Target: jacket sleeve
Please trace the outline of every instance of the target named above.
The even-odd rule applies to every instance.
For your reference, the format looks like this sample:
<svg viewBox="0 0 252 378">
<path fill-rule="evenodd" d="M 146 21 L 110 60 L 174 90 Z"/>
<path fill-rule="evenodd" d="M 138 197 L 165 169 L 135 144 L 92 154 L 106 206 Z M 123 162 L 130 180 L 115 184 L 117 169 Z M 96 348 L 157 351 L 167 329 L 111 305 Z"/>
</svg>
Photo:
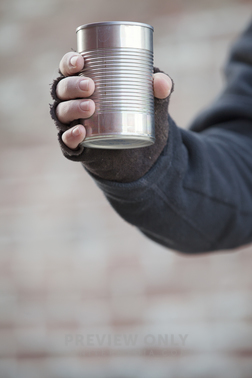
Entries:
<svg viewBox="0 0 252 378">
<path fill-rule="evenodd" d="M 162 245 L 181 252 L 196 253 L 235 248 L 252 242 L 252 22 L 233 47 L 225 70 L 227 81 L 225 89 L 212 105 L 195 119 L 189 130 L 179 129 L 169 115 L 169 136 L 167 144 L 155 164 L 147 174 L 137 181 L 125 184 L 102 180 L 94 177 L 97 183 L 115 210 L 127 221 L 139 228 L 145 235 Z"/>
</svg>

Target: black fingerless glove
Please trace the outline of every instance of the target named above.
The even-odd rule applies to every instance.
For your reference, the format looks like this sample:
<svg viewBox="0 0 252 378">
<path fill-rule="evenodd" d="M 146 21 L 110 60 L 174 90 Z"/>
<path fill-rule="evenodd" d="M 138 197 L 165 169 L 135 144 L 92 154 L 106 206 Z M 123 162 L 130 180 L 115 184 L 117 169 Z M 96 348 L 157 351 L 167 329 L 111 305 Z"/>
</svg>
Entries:
<svg viewBox="0 0 252 378">
<path fill-rule="evenodd" d="M 50 114 L 58 129 L 58 139 L 63 153 L 65 157 L 71 160 L 81 162 L 86 169 L 96 176 L 107 180 L 121 182 L 131 182 L 140 178 L 149 171 L 160 155 L 167 142 L 169 126 L 168 121 L 168 107 L 170 95 L 164 99 L 160 99 L 154 98 L 155 120 L 155 142 L 152 146 L 132 149 L 121 149 L 115 150 L 87 148 L 80 144 L 75 150 L 71 149 L 66 146 L 62 140 L 62 134 L 68 129 L 79 123 L 79 119 L 69 124 L 63 124 L 57 119 L 56 112 L 56 108 L 60 101 L 56 94 L 57 83 L 65 77 L 61 74 L 53 83 L 51 89 L 51 95 L 54 101 L 50 108 Z M 154 73 L 161 72 L 158 68 L 154 68 Z M 173 92 L 174 86 L 173 84 L 170 94 Z"/>
<path fill-rule="evenodd" d="M 58 78 L 54 80 L 52 85 L 51 86 L 51 96 L 54 101 L 50 106 L 50 114 L 58 130 L 58 139 L 63 155 L 70 160 L 81 161 L 81 156 L 84 150 L 84 146 L 80 145 L 75 149 L 71 149 L 67 146 L 65 144 L 62 139 L 62 135 L 65 131 L 74 126 L 80 123 L 79 120 L 75 120 L 72 122 L 68 124 L 61 123 L 58 119 L 56 113 L 56 109 L 58 105 L 62 100 L 61 100 L 57 97 L 56 88 L 58 84 L 61 80 L 65 78 L 61 72 L 59 72 L 60 76 Z"/>
</svg>

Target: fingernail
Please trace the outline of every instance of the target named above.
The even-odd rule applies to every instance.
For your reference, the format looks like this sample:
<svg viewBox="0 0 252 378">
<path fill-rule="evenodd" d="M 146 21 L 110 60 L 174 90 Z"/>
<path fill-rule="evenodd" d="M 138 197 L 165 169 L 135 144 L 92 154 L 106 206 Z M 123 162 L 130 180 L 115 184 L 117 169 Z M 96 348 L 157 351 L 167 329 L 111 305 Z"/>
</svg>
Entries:
<svg viewBox="0 0 252 378">
<path fill-rule="evenodd" d="M 172 88 L 172 81 L 170 77 L 166 75 L 165 74 L 165 78 L 167 82 L 168 83 L 170 88 L 169 91 L 170 92 Z"/>
<path fill-rule="evenodd" d="M 89 80 L 85 79 L 84 79 L 80 81 L 79 86 L 82 91 L 88 91 L 89 87 Z"/>
<path fill-rule="evenodd" d="M 89 101 L 82 101 L 80 104 L 80 106 L 81 110 L 86 111 L 88 111 L 90 109 L 90 105 Z"/>
<path fill-rule="evenodd" d="M 74 55 L 76 56 L 73 56 L 70 60 L 70 64 L 72 67 L 76 67 L 76 63 L 78 58 L 78 56 Z"/>
<path fill-rule="evenodd" d="M 79 126 L 77 126 L 73 128 L 72 130 L 72 134 L 75 138 L 76 137 L 80 135 L 80 130 Z"/>
</svg>

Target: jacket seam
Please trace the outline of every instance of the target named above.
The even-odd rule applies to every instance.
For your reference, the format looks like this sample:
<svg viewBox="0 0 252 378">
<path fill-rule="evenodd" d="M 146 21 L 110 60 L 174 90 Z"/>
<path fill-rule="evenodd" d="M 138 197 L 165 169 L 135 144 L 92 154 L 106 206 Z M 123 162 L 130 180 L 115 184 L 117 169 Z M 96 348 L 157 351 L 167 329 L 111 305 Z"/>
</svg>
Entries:
<svg viewBox="0 0 252 378">
<path fill-rule="evenodd" d="M 252 211 L 248 211 L 240 209 L 239 209 L 233 204 L 229 202 L 226 202 L 216 197 L 210 195 L 206 193 L 200 191 L 196 189 L 188 187 L 184 185 L 183 184 L 183 188 L 187 190 L 191 191 L 209 199 L 216 202 L 228 207 L 232 208 L 237 211 L 239 211 L 239 213 L 248 215 L 252 215 Z"/>
</svg>

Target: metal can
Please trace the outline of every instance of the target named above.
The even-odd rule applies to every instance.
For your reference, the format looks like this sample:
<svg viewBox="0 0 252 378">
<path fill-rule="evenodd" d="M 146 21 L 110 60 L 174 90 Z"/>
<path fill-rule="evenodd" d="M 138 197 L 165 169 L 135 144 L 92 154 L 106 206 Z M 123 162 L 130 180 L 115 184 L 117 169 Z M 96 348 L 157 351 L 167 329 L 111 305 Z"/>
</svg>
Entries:
<svg viewBox="0 0 252 378">
<path fill-rule="evenodd" d="M 95 84 L 95 92 L 90 98 L 94 100 L 96 108 L 94 113 L 90 118 L 80 120 L 86 129 L 86 137 L 83 143 L 85 147 L 112 149 L 124 149 L 144 147 L 153 144 L 155 140 L 154 121 L 153 71 L 153 27 L 147 24 L 135 22 L 118 21 L 87 24 L 78 27 L 76 31 L 77 35 L 77 51 L 83 56 L 85 61 L 84 68 L 80 75 L 92 78 Z"/>
</svg>

